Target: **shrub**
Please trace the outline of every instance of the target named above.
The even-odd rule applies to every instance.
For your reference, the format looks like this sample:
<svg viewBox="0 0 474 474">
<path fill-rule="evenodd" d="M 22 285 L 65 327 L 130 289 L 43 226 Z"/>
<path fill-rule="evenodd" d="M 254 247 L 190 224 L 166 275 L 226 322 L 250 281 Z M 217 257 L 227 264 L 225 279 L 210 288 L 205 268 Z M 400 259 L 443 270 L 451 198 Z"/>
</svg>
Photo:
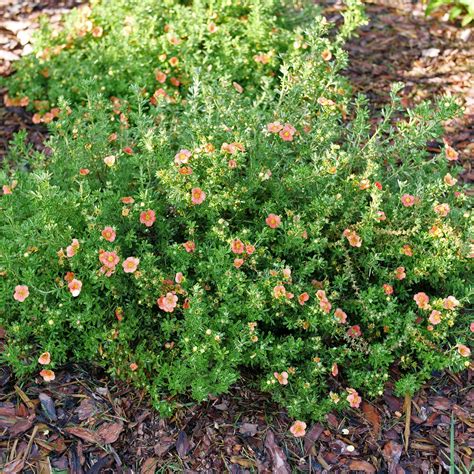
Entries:
<svg viewBox="0 0 474 474">
<path fill-rule="evenodd" d="M 421 104 L 396 123 L 391 119 L 399 107 L 396 87 L 380 125 L 372 131 L 365 98 L 350 99 L 340 85 L 338 70 L 345 61 L 340 39 L 329 45 L 326 22 L 318 18 L 302 38 L 307 47 L 285 52 L 278 77 L 239 94 L 228 75 L 197 71 L 184 99 L 160 100 L 152 108 L 139 87 L 120 105 L 121 121 L 115 113 L 118 106 L 96 95 L 67 113 L 67 103 L 61 103 L 57 121 L 51 123 L 50 156 L 29 153 L 20 134 L 12 146 L 11 158 L 18 166 L 0 175 L 6 192 L 0 199 L 2 221 L 0 237 L 0 323 L 7 328 L 7 345 L 1 356 L 21 375 L 54 369 L 70 361 L 94 362 L 148 390 L 157 409 L 169 414 L 180 394 L 189 394 L 198 401 L 227 390 L 243 371 L 251 369 L 255 385 L 271 392 L 293 417 L 318 419 L 330 410 L 360 405 L 360 396 L 376 397 L 397 372 L 396 389 L 401 393 L 412 392 L 436 370 L 465 368 L 470 321 L 461 309 L 467 301 L 468 212 L 464 207 L 466 197 L 456 183 L 456 151 L 447 145 L 442 153 L 431 158 L 424 145 L 442 132 L 441 123 L 458 109 L 450 100 Z"/>
<path fill-rule="evenodd" d="M 190 2 L 163 0 L 111 0 L 97 2 L 93 8 L 86 6 L 73 11 L 65 20 L 62 30 L 52 31 L 46 19 L 37 37 L 33 52 L 17 63 L 16 73 L 8 82 L 11 97 L 27 96 L 31 106 L 42 115 L 57 104 L 61 96 L 72 103 L 82 102 L 95 93 L 123 98 L 128 96 L 130 83 L 138 84 L 150 98 L 154 92 L 165 93 L 173 99 L 186 90 L 195 71 L 203 71 L 209 80 L 216 80 L 224 73 L 249 93 L 264 80 L 273 82 L 281 64 L 281 55 L 302 48 L 302 31 L 314 17 L 316 8 L 313 2 L 305 1 L 296 7 L 297 3 L 284 0 Z M 349 21 L 346 34 L 352 28 Z"/>
</svg>

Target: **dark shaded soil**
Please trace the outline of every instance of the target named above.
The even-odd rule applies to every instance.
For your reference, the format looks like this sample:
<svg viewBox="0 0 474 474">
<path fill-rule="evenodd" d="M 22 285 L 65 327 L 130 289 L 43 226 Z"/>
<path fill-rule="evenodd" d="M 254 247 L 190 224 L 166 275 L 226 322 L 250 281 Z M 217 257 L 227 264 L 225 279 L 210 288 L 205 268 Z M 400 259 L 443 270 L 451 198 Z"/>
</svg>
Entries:
<svg viewBox="0 0 474 474">
<path fill-rule="evenodd" d="M 438 376 L 409 403 L 411 414 L 407 424 L 404 400 L 394 397 L 390 389 L 380 398 L 342 416 L 329 415 L 323 423 L 308 426 L 306 438 L 296 439 L 288 432 L 292 420 L 263 394 L 248 390 L 245 379 L 228 394 L 199 405 L 184 402 L 172 419 L 162 419 L 150 406 L 144 394 L 122 382 L 115 382 L 96 370 L 72 366 L 59 373 L 50 385 L 31 379 L 18 388 L 7 368 L 0 368 L 0 473 L 49 473 L 194 472 L 271 473 L 308 472 L 425 473 L 449 471 L 451 429 L 455 439 L 454 455 L 456 466 L 469 465 L 474 447 L 474 390 L 471 370 L 457 376 L 449 373 Z M 438 18 L 425 19 L 418 4 L 403 0 L 379 0 L 366 6 L 371 21 L 347 47 L 351 60 L 347 73 L 356 89 L 368 94 L 375 113 L 386 103 L 390 84 L 395 81 L 405 81 L 403 102 L 408 106 L 441 93 L 455 94 L 464 106 L 464 115 L 446 125 L 446 138 L 463 156 L 465 182 L 471 180 L 474 152 L 474 30 L 444 23 L 441 12 Z M 29 30 L 34 30 L 39 12 L 47 13 L 53 21 L 59 21 L 58 14 L 78 3 L 72 0 L 0 0 L 0 75 L 11 73 L 11 63 L 28 48 Z M 0 104 L 0 161 L 5 154 L 9 141 L 16 130 L 27 129 L 29 142 L 39 151 L 43 151 L 46 129 L 32 123 L 30 115 L 21 108 L 5 108 Z M 336 22 L 341 8 L 336 0 L 324 0 L 326 16 Z M 0 329 L 0 347 L 4 335 Z"/>
</svg>

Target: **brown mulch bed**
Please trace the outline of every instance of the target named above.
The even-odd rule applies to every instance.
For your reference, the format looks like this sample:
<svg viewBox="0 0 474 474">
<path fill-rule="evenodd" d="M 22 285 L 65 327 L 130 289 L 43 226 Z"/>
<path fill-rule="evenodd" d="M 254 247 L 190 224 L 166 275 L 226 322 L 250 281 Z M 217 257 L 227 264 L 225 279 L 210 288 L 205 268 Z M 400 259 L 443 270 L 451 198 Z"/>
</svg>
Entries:
<svg viewBox="0 0 474 474">
<path fill-rule="evenodd" d="M 358 38 L 353 39 L 347 46 L 350 58 L 347 74 L 356 90 L 367 95 L 374 110 L 378 110 L 387 102 L 390 85 L 394 82 L 401 82 L 405 84 L 402 101 L 404 106 L 411 107 L 423 100 L 446 94 L 457 98 L 463 109 L 463 115 L 445 124 L 446 137 L 452 146 L 459 150 L 464 167 L 464 171 L 461 176 L 464 182 L 474 182 L 474 27 L 461 28 L 444 20 L 446 11 L 440 10 L 436 17 L 425 17 L 421 2 L 406 0 L 377 0 L 372 4 L 366 5 L 366 11 L 370 19 L 370 25 L 361 28 Z M 337 7 L 331 6 L 331 10 L 337 11 Z M 389 6 L 395 4 L 399 7 Z"/>
<path fill-rule="evenodd" d="M 185 402 L 171 419 L 160 418 L 147 401 L 146 395 L 122 382 L 115 382 L 97 370 L 71 366 L 58 373 L 55 382 L 46 385 L 36 378 L 18 387 L 7 368 L 0 368 L 0 473 L 48 473 L 195 472 L 270 473 L 305 472 L 428 473 L 449 471 L 451 427 L 454 431 L 456 466 L 469 465 L 474 447 L 474 390 L 471 370 L 460 375 L 438 374 L 412 401 L 408 426 L 403 399 L 395 397 L 389 387 L 380 399 L 362 404 L 362 409 L 328 417 L 322 423 L 309 426 L 305 439 L 294 439 L 288 431 L 291 422 L 284 410 L 271 402 L 267 396 L 248 389 L 244 380 L 228 394 L 199 405 Z M 446 23 L 441 12 L 437 18 L 425 19 L 419 4 L 403 0 L 379 0 L 366 6 L 371 22 L 347 46 L 351 65 L 346 73 L 357 90 L 368 95 L 375 113 L 386 103 L 390 84 L 395 81 L 404 81 L 403 102 L 407 107 L 441 92 L 456 95 L 465 107 L 463 116 L 446 125 L 446 138 L 462 154 L 464 166 L 463 180 L 471 181 L 474 152 L 474 30 Z M 80 2 L 72 0 L 0 0 L 0 74 L 9 75 L 12 59 L 24 53 L 40 12 L 48 14 L 52 21 L 58 21 L 60 13 Z M 30 115 L 20 108 L 2 108 L 0 103 L 0 161 L 13 134 L 20 129 L 27 129 L 29 142 L 40 152 L 44 149 L 45 127 L 32 124 Z M 337 0 L 324 0 L 325 12 L 329 20 L 338 21 L 341 6 Z"/>
<path fill-rule="evenodd" d="M 380 399 L 369 403 L 364 402 L 360 410 L 348 411 L 343 416 L 329 415 L 325 421 L 310 426 L 304 439 L 295 439 L 287 432 L 292 420 L 264 395 L 247 389 L 244 382 L 227 394 L 200 405 L 190 404 L 182 406 L 171 419 L 162 419 L 149 405 L 143 393 L 130 388 L 126 383 L 115 383 L 92 370 L 86 371 L 78 367 L 69 367 L 58 374 L 56 381 L 46 385 L 37 380 L 31 380 L 21 388 L 12 384 L 6 369 L 0 379 L 0 459 L 5 473 L 24 472 L 38 473 L 58 471 L 71 473 L 194 472 L 270 473 L 309 472 L 342 472 L 357 471 L 369 473 L 442 472 L 449 470 L 451 417 L 453 415 L 456 464 L 469 466 L 474 446 L 474 420 L 473 416 L 474 390 L 471 384 L 471 372 L 458 376 L 447 374 L 437 378 L 413 398 L 409 440 L 405 436 L 406 421 L 402 399 L 396 398 L 388 388 Z"/>
</svg>

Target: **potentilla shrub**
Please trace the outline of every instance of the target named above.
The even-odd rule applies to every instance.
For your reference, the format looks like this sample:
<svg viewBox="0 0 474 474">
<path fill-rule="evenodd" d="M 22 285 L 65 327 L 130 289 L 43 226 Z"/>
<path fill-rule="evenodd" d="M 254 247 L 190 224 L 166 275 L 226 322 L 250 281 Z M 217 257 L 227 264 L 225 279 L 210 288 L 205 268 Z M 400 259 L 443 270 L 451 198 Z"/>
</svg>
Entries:
<svg viewBox="0 0 474 474">
<path fill-rule="evenodd" d="M 32 52 L 16 64 L 16 73 L 4 83 L 9 88 L 6 103 L 26 105 L 37 112 L 33 120 L 48 123 L 56 118 L 58 101 L 62 97 L 73 103 L 86 101 L 88 96 L 100 93 L 113 101 L 116 107 L 130 95 L 130 84 L 138 84 L 143 90 L 143 94 L 154 103 L 163 98 L 172 101 L 186 94 L 192 76 L 198 71 L 210 79 L 218 80 L 223 75 L 231 77 L 236 89 L 245 88 L 248 94 L 263 82 L 274 83 L 278 78 L 282 55 L 306 48 L 303 31 L 312 22 L 317 9 L 313 1 L 306 0 L 299 2 L 280 0 L 243 0 L 238 2 L 223 0 L 185 2 L 174 0 L 101 0 L 75 10 L 66 16 L 61 29 L 55 30 L 45 21 L 33 44 Z M 347 20 L 336 43 L 349 34 L 361 21 L 360 6 L 351 1 L 345 16 Z"/>
<path fill-rule="evenodd" d="M 281 70 L 277 87 L 264 86 L 254 93 L 238 92 L 227 75 L 213 82 L 197 74 L 184 100 L 158 102 L 153 108 L 137 89 L 132 107 L 122 110 L 127 122 L 117 120 L 111 102 L 96 97 L 69 112 L 63 103 L 57 120 L 51 124 L 50 156 L 28 154 L 19 135 L 10 158 L 18 163 L 17 169 L 3 172 L 4 193 L 0 200 L 0 323 L 8 333 L 2 357 L 21 375 L 40 373 L 47 382 L 54 377 L 54 370 L 69 362 L 100 364 L 110 372 L 148 390 L 156 407 L 166 414 L 172 410 L 178 394 L 187 394 L 199 401 L 227 390 L 248 369 L 254 384 L 269 392 L 299 420 L 318 419 L 330 410 L 358 407 L 362 398 L 378 396 L 388 381 L 394 381 L 399 394 L 413 392 L 435 372 L 447 368 L 456 372 L 469 364 L 469 338 L 474 324 L 463 309 L 468 300 L 469 229 L 470 213 L 465 207 L 466 197 L 457 180 L 457 152 L 447 144 L 441 153 L 430 157 L 425 143 L 442 133 L 441 123 L 457 110 L 449 99 L 418 106 L 396 123 L 391 118 L 399 106 L 395 89 L 379 128 L 372 130 L 366 100 L 360 96 L 349 102 L 332 69 L 334 58 L 319 35 L 321 24 L 304 36 L 309 48 L 290 53 Z"/>
</svg>

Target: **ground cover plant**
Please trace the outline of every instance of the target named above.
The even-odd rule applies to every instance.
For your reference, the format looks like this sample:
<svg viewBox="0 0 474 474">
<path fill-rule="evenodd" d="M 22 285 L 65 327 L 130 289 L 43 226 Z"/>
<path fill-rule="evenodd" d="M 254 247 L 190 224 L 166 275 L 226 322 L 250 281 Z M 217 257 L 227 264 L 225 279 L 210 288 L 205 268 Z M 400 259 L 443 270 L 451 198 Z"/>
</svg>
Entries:
<svg viewBox="0 0 474 474">
<path fill-rule="evenodd" d="M 238 87 L 245 87 L 248 94 L 265 79 L 270 82 L 276 77 L 281 61 L 281 54 L 303 47 L 301 33 L 314 17 L 317 7 L 311 2 L 290 2 L 285 0 L 196 2 L 139 0 L 113 0 L 113 2 L 97 1 L 68 15 L 61 30 L 53 30 L 46 20 L 37 35 L 34 51 L 16 65 L 16 74 L 8 82 L 10 102 L 26 100 L 30 108 L 38 112 L 37 120 L 51 121 L 55 115 L 48 112 L 57 106 L 60 96 L 73 103 L 85 101 L 90 93 L 100 93 L 116 102 L 129 94 L 130 84 L 137 84 L 155 102 L 161 95 L 173 100 L 187 89 L 193 74 L 198 70 L 204 72 L 208 80 L 217 80 L 223 74 L 229 75 Z M 354 21 L 349 21 L 340 36 L 346 36 L 356 25 Z"/>
<path fill-rule="evenodd" d="M 468 338 L 473 325 L 462 309 L 468 300 L 469 213 L 465 208 L 466 197 L 455 181 L 457 152 L 447 145 L 442 154 L 430 158 L 425 142 L 441 134 L 441 122 L 457 111 L 453 101 L 442 99 L 436 105 L 424 104 L 409 112 L 405 120 L 393 124 L 390 118 L 399 107 L 396 88 L 381 125 L 372 131 L 364 97 L 350 99 L 338 72 L 346 61 L 340 45 L 345 34 L 330 43 L 326 21 L 318 18 L 300 34 L 299 45 L 281 52 L 281 66 L 273 80 L 261 79 L 244 88 L 224 66 L 218 75 L 203 68 L 190 74 L 188 88 L 172 100 L 159 93 L 151 103 L 141 86 L 126 90 L 127 102 L 103 99 L 92 91 L 87 101 L 58 102 L 48 156 L 28 153 L 19 134 L 10 155 L 17 167 L 3 171 L 4 194 L 0 200 L 1 322 L 7 329 L 8 343 L 3 355 L 19 375 L 40 372 L 46 381 L 54 377 L 53 369 L 70 360 L 98 362 L 112 373 L 147 388 L 157 408 L 168 414 L 176 402 L 175 394 L 190 393 L 197 401 L 228 389 L 243 370 L 253 370 L 255 382 L 302 421 L 320 417 L 328 411 L 359 406 L 361 398 L 379 395 L 393 368 L 400 374 L 396 384 L 399 394 L 410 393 L 440 369 L 459 370 L 469 364 Z M 291 428 L 297 437 L 304 432 L 304 422 Z"/>
<path fill-rule="evenodd" d="M 474 0 L 428 0 L 426 8 L 426 14 L 428 15 L 442 7 L 447 7 L 449 12 L 449 19 L 452 20 L 460 19 L 462 26 L 469 25 L 474 19 Z"/>
</svg>

